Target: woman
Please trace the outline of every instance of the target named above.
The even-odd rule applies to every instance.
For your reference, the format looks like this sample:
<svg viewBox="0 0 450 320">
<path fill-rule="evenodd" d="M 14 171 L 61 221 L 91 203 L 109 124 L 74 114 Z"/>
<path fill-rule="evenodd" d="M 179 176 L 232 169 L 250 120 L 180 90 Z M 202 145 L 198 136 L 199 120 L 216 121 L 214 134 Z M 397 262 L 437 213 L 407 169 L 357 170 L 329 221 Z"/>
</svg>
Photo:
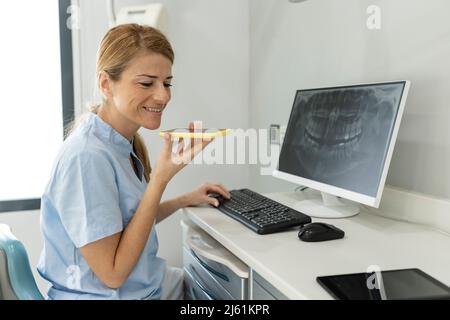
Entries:
<svg viewBox="0 0 450 320">
<path fill-rule="evenodd" d="M 103 103 L 96 107 L 73 131 L 64 144 L 55 161 L 50 180 L 42 197 L 41 214 L 41 227 L 44 237 L 44 247 L 37 271 L 50 283 L 48 299 L 179 299 L 183 297 L 182 270 L 167 268 L 163 259 L 157 257 L 158 243 L 154 225 L 169 216 L 180 208 L 205 203 L 217 205 L 216 200 L 208 197 L 208 193 L 214 192 L 229 198 L 229 192 L 221 185 L 206 184 L 193 191 L 173 200 L 160 203 L 162 195 L 169 181 L 199 152 L 207 145 L 209 141 L 192 141 L 191 146 L 185 150 L 182 142 L 176 154 L 172 154 L 172 143 L 170 137 L 166 136 L 163 150 L 159 155 L 155 168 L 151 170 L 146 149 L 137 132 L 141 127 L 152 130 L 160 128 L 162 114 L 171 98 L 172 65 L 174 60 L 174 54 L 171 46 L 164 35 L 154 28 L 130 24 L 112 28 L 102 40 L 97 61 L 98 84 L 103 96 Z"/>
</svg>

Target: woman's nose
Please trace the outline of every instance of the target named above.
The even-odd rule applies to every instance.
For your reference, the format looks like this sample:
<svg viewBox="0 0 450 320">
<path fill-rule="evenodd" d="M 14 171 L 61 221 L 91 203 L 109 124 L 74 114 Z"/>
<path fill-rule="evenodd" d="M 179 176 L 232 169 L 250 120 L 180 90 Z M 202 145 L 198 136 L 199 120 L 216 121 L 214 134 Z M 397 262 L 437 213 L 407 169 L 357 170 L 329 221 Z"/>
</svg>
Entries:
<svg viewBox="0 0 450 320">
<path fill-rule="evenodd" d="M 167 89 L 168 88 L 163 87 L 159 87 L 154 93 L 153 98 L 156 102 L 163 104 L 167 104 L 169 102 L 170 98 L 170 94 Z"/>
</svg>

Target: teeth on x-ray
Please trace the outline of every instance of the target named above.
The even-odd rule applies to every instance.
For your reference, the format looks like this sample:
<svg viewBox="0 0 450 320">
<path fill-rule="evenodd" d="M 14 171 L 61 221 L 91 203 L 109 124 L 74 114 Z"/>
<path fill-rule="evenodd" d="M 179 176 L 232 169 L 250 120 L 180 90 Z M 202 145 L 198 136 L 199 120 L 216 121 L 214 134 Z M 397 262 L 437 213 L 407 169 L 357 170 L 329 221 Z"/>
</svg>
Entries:
<svg viewBox="0 0 450 320">
<path fill-rule="evenodd" d="M 358 161 L 365 161 L 369 153 L 368 146 L 361 142 L 364 135 L 379 134 L 380 129 L 375 125 L 380 122 L 372 120 L 383 117 L 383 113 L 392 113 L 392 108 L 396 103 L 395 98 L 386 101 L 386 93 L 369 88 L 361 89 L 356 89 L 344 92 L 338 90 L 318 93 L 314 93 L 299 103 L 303 105 L 301 117 L 303 124 L 299 126 L 296 140 L 300 147 L 301 153 L 299 157 L 304 159 L 303 164 L 310 174 L 336 175 L 360 165 Z M 356 152 L 363 154 L 360 158 L 354 156 Z M 320 161 L 311 160 L 316 159 Z"/>
<path fill-rule="evenodd" d="M 368 86 L 364 85 L 360 86 L 299 90 L 297 93 L 283 147 L 281 151 L 279 168 L 284 172 L 330 184 L 350 190 L 364 190 L 365 194 L 375 195 L 383 166 L 382 160 L 386 154 L 398 110 L 403 88 L 401 84 L 395 83 L 391 84 Z"/>
<path fill-rule="evenodd" d="M 362 128 L 360 98 L 353 99 L 354 92 L 338 93 L 331 92 L 327 94 L 316 95 L 316 97 L 312 97 L 308 108 L 309 112 L 305 114 L 306 120 L 306 126 L 304 134 L 299 132 L 304 137 L 300 139 L 300 144 L 311 152 L 319 152 L 328 159 L 343 160 L 351 156 L 352 151 L 360 139 L 362 134 Z M 332 104 L 328 103 L 332 100 Z"/>
</svg>

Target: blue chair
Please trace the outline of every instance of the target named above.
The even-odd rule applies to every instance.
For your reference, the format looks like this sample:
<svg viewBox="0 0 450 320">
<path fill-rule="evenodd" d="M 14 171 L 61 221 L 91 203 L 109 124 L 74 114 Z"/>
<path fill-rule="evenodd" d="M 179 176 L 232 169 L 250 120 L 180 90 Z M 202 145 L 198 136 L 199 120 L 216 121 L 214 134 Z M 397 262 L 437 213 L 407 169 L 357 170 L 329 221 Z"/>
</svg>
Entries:
<svg viewBox="0 0 450 320">
<path fill-rule="evenodd" d="M 22 243 L 13 235 L 9 226 L 0 223 L 0 300 L 42 300 L 43 298 L 37 286 L 32 273 L 27 253 Z"/>
</svg>

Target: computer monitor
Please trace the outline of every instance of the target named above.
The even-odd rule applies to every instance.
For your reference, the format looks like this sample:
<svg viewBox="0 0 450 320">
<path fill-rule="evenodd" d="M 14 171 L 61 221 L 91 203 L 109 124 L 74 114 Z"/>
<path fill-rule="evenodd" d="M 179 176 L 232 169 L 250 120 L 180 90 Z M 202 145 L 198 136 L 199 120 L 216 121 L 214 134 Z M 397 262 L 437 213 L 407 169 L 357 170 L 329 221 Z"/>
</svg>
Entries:
<svg viewBox="0 0 450 320">
<path fill-rule="evenodd" d="M 359 213 L 359 203 L 375 207 L 379 205 L 410 85 L 410 81 L 398 81 L 301 90 L 297 91 L 279 158 L 279 162 L 273 176 L 320 191 L 321 197 L 298 201 L 294 208 L 312 217 L 327 218 L 340 218 L 353 216 Z"/>
</svg>

